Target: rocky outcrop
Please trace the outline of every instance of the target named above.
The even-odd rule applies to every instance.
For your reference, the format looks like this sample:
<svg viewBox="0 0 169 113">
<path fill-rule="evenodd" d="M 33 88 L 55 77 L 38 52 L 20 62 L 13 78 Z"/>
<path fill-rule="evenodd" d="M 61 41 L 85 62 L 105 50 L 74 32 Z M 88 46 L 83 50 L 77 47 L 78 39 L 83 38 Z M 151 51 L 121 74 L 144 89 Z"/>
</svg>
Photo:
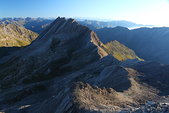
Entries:
<svg viewBox="0 0 169 113">
<path fill-rule="evenodd" d="M 20 50 L 11 55 L 6 57 L 1 60 L 2 65 L 1 66 L 1 83 L 5 85 L 2 86 L 9 86 L 4 84 L 9 84 L 17 82 L 32 82 L 32 79 L 30 81 L 30 78 L 40 78 L 35 81 L 37 81 L 45 79 L 49 78 L 53 76 L 59 76 L 61 73 L 74 71 L 100 59 L 100 57 L 97 52 L 97 43 L 99 43 L 94 41 L 95 45 L 91 42 L 93 38 L 94 39 L 97 39 L 97 36 L 90 30 L 86 27 L 82 26 L 72 19 L 67 20 L 64 18 L 57 18 L 49 27 L 49 28 L 44 31 L 31 45 Z"/>
<path fill-rule="evenodd" d="M 149 74 L 155 75 L 153 71 L 142 71 L 141 68 L 138 68 L 141 63 L 139 60 L 129 60 L 133 63 L 126 63 L 130 61 L 123 63 L 114 57 L 104 48 L 104 44 L 102 43 L 94 32 L 78 23 L 74 19 L 57 18 L 45 31 L 41 33 L 37 39 L 30 45 L 17 51 L 10 55 L 0 59 L 0 111 L 7 113 L 80 113 L 111 112 L 118 112 L 125 110 L 131 111 L 131 109 L 138 108 L 143 104 L 150 100 L 157 102 L 168 99 L 167 97 L 163 97 L 159 92 L 165 94 L 164 91 L 148 83 L 141 78 L 144 77 L 149 80 Z M 165 78 L 168 78 L 168 71 L 164 70 L 166 74 Z M 159 69 L 161 68 L 161 65 L 157 64 Z M 153 82 L 158 82 L 155 78 Z M 163 73 L 159 72 L 157 76 Z M 164 65 L 164 66 L 165 68 L 168 66 Z"/>
<path fill-rule="evenodd" d="M 110 54 L 105 48 L 104 45 L 99 39 L 95 33 L 86 27 L 81 25 L 74 20 L 73 19 L 57 18 L 45 31 L 41 33 L 39 37 L 29 46 L 22 49 L 9 56 L 2 59 L 1 62 L 3 64 L 1 67 L 1 71 L 3 78 L 2 83 L 8 84 L 9 83 L 17 82 L 19 81 L 15 78 L 18 78 L 22 81 L 29 81 L 30 76 L 35 76 L 39 78 L 39 77 L 45 73 L 49 74 L 53 76 L 53 74 L 58 73 L 58 74 L 63 73 L 65 69 L 73 71 L 81 68 L 86 65 L 96 61 L 100 59 L 100 57 L 104 57 Z M 4 66 L 8 66 L 8 68 L 3 68 Z M 123 46 L 119 46 L 119 48 L 121 47 L 125 49 Z M 109 50 L 111 50 L 111 47 L 109 47 Z M 8 77 L 8 82 L 6 80 Z M 136 57 L 133 58 L 137 58 L 137 55 Z M 116 55 L 115 58 L 117 58 Z M 124 53 L 125 55 L 125 50 Z M 119 56 L 121 55 L 120 53 Z"/>
</svg>

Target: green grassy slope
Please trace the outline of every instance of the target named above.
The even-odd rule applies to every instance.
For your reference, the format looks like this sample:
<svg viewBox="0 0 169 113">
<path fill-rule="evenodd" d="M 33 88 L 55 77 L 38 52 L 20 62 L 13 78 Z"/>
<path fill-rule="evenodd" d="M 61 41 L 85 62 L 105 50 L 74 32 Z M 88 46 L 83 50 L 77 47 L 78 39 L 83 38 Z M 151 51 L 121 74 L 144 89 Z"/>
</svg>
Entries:
<svg viewBox="0 0 169 113">
<path fill-rule="evenodd" d="M 30 44 L 31 42 L 37 38 L 38 34 L 35 33 L 22 27 L 12 24 L 0 24 L 0 47 L 17 47 L 26 46 Z"/>
<path fill-rule="evenodd" d="M 142 61 L 144 59 L 140 59 L 135 53 L 135 52 L 122 44 L 115 40 L 113 41 L 111 41 L 105 44 L 103 44 L 103 47 L 105 51 L 109 54 L 110 54 L 120 61 L 123 61 L 129 59 L 137 59 Z"/>
</svg>

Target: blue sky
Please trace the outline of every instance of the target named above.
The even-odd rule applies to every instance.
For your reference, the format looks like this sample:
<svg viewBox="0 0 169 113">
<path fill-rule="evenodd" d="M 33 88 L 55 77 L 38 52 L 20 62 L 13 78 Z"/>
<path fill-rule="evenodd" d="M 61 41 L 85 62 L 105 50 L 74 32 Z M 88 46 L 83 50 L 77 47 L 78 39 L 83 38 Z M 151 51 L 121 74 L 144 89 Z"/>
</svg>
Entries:
<svg viewBox="0 0 169 113">
<path fill-rule="evenodd" d="M 169 26 L 169 1 L 167 0 L 0 0 L 0 18 L 5 17 L 55 17 L 59 16 L 70 17 L 76 17 L 93 18 L 102 19 L 121 20 L 125 20 L 132 21 L 137 23 L 146 24 L 151 24 L 165 26 Z"/>
</svg>

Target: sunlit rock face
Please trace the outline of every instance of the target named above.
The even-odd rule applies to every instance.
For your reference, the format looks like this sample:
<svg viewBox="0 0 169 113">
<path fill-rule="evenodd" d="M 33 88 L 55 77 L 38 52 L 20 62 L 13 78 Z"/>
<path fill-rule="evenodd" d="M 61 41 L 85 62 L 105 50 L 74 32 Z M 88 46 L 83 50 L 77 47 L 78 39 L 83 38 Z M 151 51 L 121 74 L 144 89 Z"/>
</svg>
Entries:
<svg viewBox="0 0 169 113">
<path fill-rule="evenodd" d="M 27 29 L 14 24 L 0 24 L 0 47 L 20 47 L 29 45 L 31 42 L 37 38 L 38 34 Z"/>
</svg>

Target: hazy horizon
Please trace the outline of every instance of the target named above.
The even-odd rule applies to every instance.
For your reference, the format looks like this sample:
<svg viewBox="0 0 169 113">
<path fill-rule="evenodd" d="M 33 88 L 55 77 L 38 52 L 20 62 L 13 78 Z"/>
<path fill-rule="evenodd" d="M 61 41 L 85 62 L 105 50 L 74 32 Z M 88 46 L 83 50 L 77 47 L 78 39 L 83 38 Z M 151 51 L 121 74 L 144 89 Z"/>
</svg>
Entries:
<svg viewBox="0 0 169 113">
<path fill-rule="evenodd" d="M 169 26 L 169 21 L 168 23 L 169 17 L 167 15 L 169 11 L 169 1 L 167 0 L 140 0 L 142 1 L 134 0 L 103 0 L 105 1 L 99 0 L 74 0 L 68 1 L 70 0 L 65 0 L 64 2 L 60 0 L 47 0 L 49 1 L 43 0 L 13 0 L 15 1 L 7 0 L 1 0 L 0 3 L 0 18 L 9 17 L 20 17 L 24 18 L 29 17 L 35 18 L 39 17 L 46 18 L 55 18 L 59 16 L 69 18 L 85 18 L 95 20 L 124 20 L 140 24 L 146 25 L 165 26 Z"/>
</svg>

